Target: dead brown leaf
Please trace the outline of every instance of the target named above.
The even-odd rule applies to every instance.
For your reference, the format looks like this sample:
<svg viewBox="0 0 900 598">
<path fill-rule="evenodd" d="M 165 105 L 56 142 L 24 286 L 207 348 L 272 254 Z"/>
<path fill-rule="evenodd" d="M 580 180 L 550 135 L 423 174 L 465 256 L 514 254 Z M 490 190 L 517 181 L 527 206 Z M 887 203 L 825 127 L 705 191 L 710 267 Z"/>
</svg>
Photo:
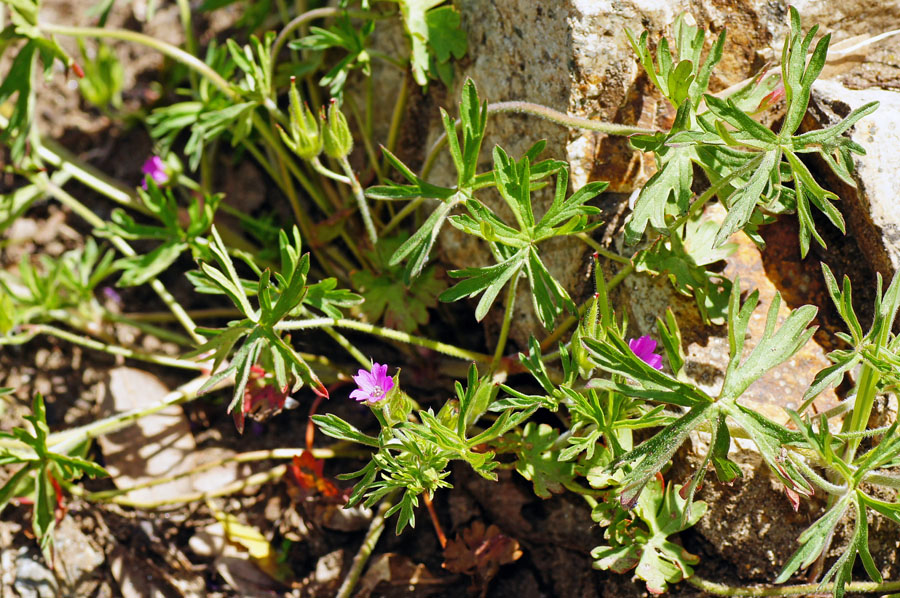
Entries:
<svg viewBox="0 0 900 598">
<path fill-rule="evenodd" d="M 369 598 L 377 588 L 379 597 L 422 597 L 429 596 L 442 591 L 441 585 L 448 583 L 433 576 L 423 564 L 414 562 L 405 556 L 392 553 L 383 553 L 374 558 L 359 583 L 359 588 L 355 596 L 357 598 Z"/>
<path fill-rule="evenodd" d="M 449 541 L 444 551 L 444 568 L 455 573 L 463 573 L 473 577 L 473 588 L 484 590 L 489 582 L 497 573 L 502 565 L 514 562 L 523 555 L 518 541 L 501 533 L 500 529 L 495 524 L 487 527 L 480 521 L 475 521 L 470 527 L 465 529 L 454 539 Z"/>
</svg>

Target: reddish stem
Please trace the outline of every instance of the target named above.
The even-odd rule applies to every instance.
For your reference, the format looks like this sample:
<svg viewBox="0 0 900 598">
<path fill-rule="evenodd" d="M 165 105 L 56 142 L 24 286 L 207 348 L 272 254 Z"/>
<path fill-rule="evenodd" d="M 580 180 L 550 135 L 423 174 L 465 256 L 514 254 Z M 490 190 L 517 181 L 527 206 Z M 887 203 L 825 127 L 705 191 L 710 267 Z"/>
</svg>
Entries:
<svg viewBox="0 0 900 598">
<path fill-rule="evenodd" d="M 431 499 L 427 493 L 423 494 L 425 504 L 429 513 L 436 534 L 442 549 L 447 547 L 447 539 L 444 533 L 441 525 L 439 521 Z"/>
</svg>

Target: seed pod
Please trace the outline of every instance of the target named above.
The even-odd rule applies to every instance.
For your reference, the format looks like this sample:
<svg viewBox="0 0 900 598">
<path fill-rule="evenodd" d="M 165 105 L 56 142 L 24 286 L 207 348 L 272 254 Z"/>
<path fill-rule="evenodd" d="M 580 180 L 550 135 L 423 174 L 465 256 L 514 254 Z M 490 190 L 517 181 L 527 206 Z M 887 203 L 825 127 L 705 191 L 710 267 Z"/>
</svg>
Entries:
<svg viewBox="0 0 900 598">
<path fill-rule="evenodd" d="M 339 159 L 348 156 L 353 147 L 353 139 L 346 118 L 333 100 L 328 111 L 327 119 L 323 128 L 324 146 L 324 150 L 327 155 L 333 158 Z"/>
</svg>

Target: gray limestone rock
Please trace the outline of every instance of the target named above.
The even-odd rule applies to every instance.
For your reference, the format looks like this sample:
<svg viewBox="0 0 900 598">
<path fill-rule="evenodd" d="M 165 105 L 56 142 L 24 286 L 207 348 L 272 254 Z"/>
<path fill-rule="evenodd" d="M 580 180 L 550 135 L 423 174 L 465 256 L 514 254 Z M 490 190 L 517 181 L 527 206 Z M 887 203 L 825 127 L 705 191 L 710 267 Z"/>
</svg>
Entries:
<svg viewBox="0 0 900 598">
<path fill-rule="evenodd" d="M 853 110 L 872 101 L 880 101 L 880 107 L 872 114 L 860 120 L 847 134 L 866 149 L 865 156 L 854 156 L 854 169 L 852 176 L 856 184 L 855 189 L 831 177 L 831 187 L 843 200 L 840 204 L 848 223 L 848 234 L 852 234 L 874 268 L 889 279 L 900 266 L 900 206 L 897 201 L 897 176 L 900 171 L 900 155 L 896 149 L 900 143 L 900 93 L 878 89 L 850 90 L 837 81 L 821 80 L 814 83 L 810 114 L 816 123 L 806 123 L 814 128 L 825 127 L 837 122 Z"/>
</svg>

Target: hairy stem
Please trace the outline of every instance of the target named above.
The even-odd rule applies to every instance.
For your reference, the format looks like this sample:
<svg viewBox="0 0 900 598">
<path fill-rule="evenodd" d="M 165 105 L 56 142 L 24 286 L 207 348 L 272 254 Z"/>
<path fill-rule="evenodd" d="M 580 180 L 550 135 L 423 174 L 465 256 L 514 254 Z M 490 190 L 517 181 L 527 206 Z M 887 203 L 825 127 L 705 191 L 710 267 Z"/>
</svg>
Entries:
<svg viewBox="0 0 900 598">
<path fill-rule="evenodd" d="M 353 560 L 349 572 L 337 592 L 336 598 L 349 598 L 353 591 L 385 527 L 385 514 L 393 504 L 393 496 L 383 499 L 371 523 L 361 546 Z"/>
<path fill-rule="evenodd" d="M 127 348 L 102 342 L 85 336 L 79 335 L 51 325 L 43 324 L 29 324 L 22 327 L 33 337 L 38 334 L 45 334 L 56 337 L 74 344 L 109 354 L 170 367 L 193 370 L 201 370 L 208 369 L 209 364 L 181 359 L 169 356 L 142 352 Z M 0 345 L 4 344 L 0 338 Z"/>
<path fill-rule="evenodd" d="M 355 175 L 349 162 L 346 157 L 342 157 L 339 161 L 350 183 L 352 191 L 365 226 L 371 244 L 374 249 L 378 239 L 375 227 L 367 202 L 364 191 Z"/>
<path fill-rule="evenodd" d="M 458 347 L 441 342 L 399 331 L 349 319 L 337 319 L 321 317 L 301 320 L 293 320 L 283 321 L 275 325 L 275 330 L 298 330 L 318 328 L 345 328 L 370 334 L 387 339 L 424 347 L 444 354 L 453 357 L 485 363 L 492 363 L 492 356 Z"/>
<path fill-rule="evenodd" d="M 508 287 L 502 323 L 500 332 L 490 367 L 491 372 L 496 370 L 502 358 L 506 345 L 513 315 L 516 296 L 520 272 L 518 270 L 512 277 L 512 279 Z"/>
<path fill-rule="evenodd" d="M 747 596 L 754 597 L 777 596 L 791 596 L 812 595 L 822 593 L 831 593 L 834 587 L 834 582 L 822 585 L 814 584 L 803 584 L 787 586 L 749 587 L 737 587 L 706 580 L 693 576 L 685 579 L 686 582 L 706 592 L 722 596 Z M 900 590 L 900 581 L 880 583 L 870 582 L 851 582 L 844 585 L 846 593 L 882 593 Z"/>
</svg>

